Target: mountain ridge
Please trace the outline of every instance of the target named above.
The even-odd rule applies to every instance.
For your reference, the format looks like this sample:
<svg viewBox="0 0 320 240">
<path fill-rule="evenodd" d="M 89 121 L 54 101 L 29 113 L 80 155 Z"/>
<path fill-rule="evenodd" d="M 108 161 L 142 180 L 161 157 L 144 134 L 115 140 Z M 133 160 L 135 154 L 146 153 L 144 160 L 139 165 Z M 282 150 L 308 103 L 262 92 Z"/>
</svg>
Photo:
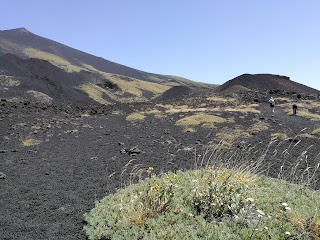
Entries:
<svg viewBox="0 0 320 240">
<path fill-rule="evenodd" d="M 169 77 L 165 75 L 150 73 L 143 71 L 130 67 L 125 66 L 121 64 L 110 61 L 101 57 L 98 57 L 91 54 L 68 46 L 60 43 L 56 41 L 37 35 L 29 31 L 25 28 L 18 28 L 11 30 L 4 30 L 0 32 L 0 55 L 1 53 L 1 39 L 9 40 L 13 43 L 24 46 L 24 48 L 32 48 L 52 54 L 56 55 L 65 59 L 71 63 L 77 66 L 81 66 L 81 64 L 87 64 L 92 66 L 100 71 L 117 74 L 139 79 L 146 81 L 159 83 L 168 82 L 173 82 L 181 86 L 181 82 L 176 81 L 175 78 Z M 33 57 L 31 52 L 20 52 L 18 51 L 13 54 L 19 55 L 21 57 Z M 202 85 L 210 87 L 210 84 L 204 84 Z M 78 63 L 80 58 L 82 62 Z M 12 53 L 10 52 L 2 52 L 5 53 Z M 190 84 L 184 84 L 189 86 Z"/>
</svg>

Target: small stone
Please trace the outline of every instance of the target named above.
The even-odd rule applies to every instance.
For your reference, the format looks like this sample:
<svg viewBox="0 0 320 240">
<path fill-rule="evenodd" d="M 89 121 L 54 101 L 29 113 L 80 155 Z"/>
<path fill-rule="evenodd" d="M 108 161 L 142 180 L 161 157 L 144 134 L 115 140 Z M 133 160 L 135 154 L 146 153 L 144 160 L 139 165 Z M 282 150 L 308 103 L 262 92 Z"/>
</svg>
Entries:
<svg viewBox="0 0 320 240">
<path fill-rule="evenodd" d="M 130 149 L 129 148 L 128 153 L 129 155 L 134 156 L 132 155 L 136 156 L 136 155 L 141 153 L 141 151 L 138 147 L 134 147 Z"/>
<path fill-rule="evenodd" d="M 4 136 L 3 139 L 6 141 L 10 141 L 10 138 L 8 136 Z"/>
<path fill-rule="evenodd" d="M 6 178 L 6 174 L 5 174 L 2 172 L 0 172 L 0 179 L 5 179 Z"/>
<path fill-rule="evenodd" d="M 125 154 L 128 150 L 124 148 L 125 149 L 121 149 L 120 152 L 121 154 Z"/>
</svg>

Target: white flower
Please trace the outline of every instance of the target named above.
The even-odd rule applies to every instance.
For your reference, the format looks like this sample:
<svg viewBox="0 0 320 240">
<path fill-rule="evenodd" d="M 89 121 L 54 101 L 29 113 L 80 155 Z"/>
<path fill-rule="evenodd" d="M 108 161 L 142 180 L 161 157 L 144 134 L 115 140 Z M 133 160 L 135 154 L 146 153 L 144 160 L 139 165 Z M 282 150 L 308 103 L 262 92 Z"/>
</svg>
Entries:
<svg viewBox="0 0 320 240">
<path fill-rule="evenodd" d="M 257 212 L 260 214 L 258 215 L 264 216 L 265 214 L 262 210 L 258 209 Z"/>
<path fill-rule="evenodd" d="M 283 207 L 288 207 L 288 203 L 284 202 L 281 204 Z"/>
<path fill-rule="evenodd" d="M 268 230 L 268 227 L 265 226 L 264 229 L 267 230 Z"/>
<path fill-rule="evenodd" d="M 286 235 L 290 236 L 292 234 L 290 232 L 286 231 L 285 234 Z"/>
<path fill-rule="evenodd" d="M 291 211 L 291 208 L 289 207 L 285 207 L 286 212 L 287 211 Z"/>
<path fill-rule="evenodd" d="M 246 201 L 251 203 L 255 201 L 254 200 L 253 198 L 247 198 Z"/>
</svg>

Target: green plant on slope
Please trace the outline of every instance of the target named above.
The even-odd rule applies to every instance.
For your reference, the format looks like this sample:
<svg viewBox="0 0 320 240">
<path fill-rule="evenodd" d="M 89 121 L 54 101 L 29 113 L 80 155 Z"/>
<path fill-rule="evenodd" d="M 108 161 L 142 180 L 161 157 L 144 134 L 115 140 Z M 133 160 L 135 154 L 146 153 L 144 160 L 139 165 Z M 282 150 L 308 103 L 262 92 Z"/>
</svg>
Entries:
<svg viewBox="0 0 320 240">
<path fill-rule="evenodd" d="M 86 224 L 84 229 L 89 239 L 251 239 L 319 239 L 320 233 L 320 192 L 309 189 L 310 184 L 316 178 L 320 163 L 315 163 L 315 166 L 307 165 L 311 172 L 305 180 L 305 171 L 301 172 L 301 177 L 296 180 L 298 174 L 296 162 L 300 162 L 306 151 L 303 151 L 296 161 L 289 165 L 284 160 L 278 179 L 269 178 L 257 173 L 261 171 L 260 167 L 266 164 L 264 154 L 260 155 L 254 164 L 246 160 L 252 159 L 249 153 L 254 146 L 237 148 L 237 152 L 224 151 L 228 153 L 224 158 L 222 154 L 223 149 L 218 146 L 195 159 L 195 170 L 191 171 L 161 174 L 157 177 L 153 172 L 153 168 L 140 171 L 139 166 L 132 166 L 131 172 L 128 166 L 132 164 L 131 160 L 126 166 L 126 172 L 130 173 L 130 181 L 127 187 L 107 196 L 96 204 L 95 208 L 85 215 Z M 286 149 L 291 153 L 298 144 L 291 144 Z M 134 185 L 131 176 L 136 176 L 138 183 Z M 146 170 L 148 173 L 147 178 L 141 181 L 145 175 Z M 271 150 L 269 145 L 265 151 Z"/>
</svg>

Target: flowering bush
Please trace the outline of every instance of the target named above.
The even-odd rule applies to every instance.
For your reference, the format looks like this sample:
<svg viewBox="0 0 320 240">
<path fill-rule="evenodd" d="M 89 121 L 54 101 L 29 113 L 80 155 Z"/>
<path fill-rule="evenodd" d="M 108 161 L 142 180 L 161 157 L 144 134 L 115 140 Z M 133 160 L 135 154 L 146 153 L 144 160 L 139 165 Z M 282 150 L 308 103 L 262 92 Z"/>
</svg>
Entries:
<svg viewBox="0 0 320 240">
<path fill-rule="evenodd" d="M 194 192 L 191 198 L 191 203 L 195 210 L 195 213 L 199 215 L 203 215 L 207 221 L 211 221 L 214 219 L 223 217 L 225 215 L 233 216 L 239 214 L 239 212 L 245 208 L 246 204 L 246 197 L 244 196 L 247 185 L 243 184 L 242 183 L 240 178 L 234 179 L 233 175 L 225 170 L 221 171 L 214 171 L 210 168 L 202 172 L 202 177 L 191 182 L 194 184 Z"/>
</svg>

